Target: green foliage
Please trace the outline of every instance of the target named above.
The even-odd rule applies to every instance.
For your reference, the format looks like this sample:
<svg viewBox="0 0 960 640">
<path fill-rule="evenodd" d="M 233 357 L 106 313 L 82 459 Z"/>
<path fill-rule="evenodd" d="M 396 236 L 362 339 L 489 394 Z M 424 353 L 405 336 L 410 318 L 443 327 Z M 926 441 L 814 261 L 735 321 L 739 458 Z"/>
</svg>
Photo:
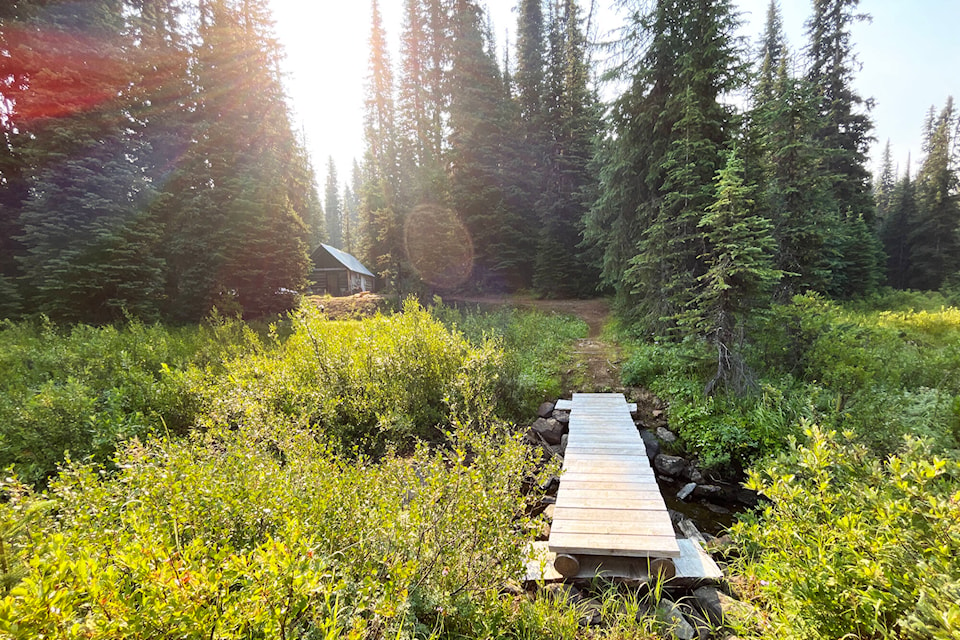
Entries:
<svg viewBox="0 0 960 640">
<path fill-rule="evenodd" d="M 0 636 L 25 639 L 48 635 L 95 638 L 186 637 L 247 638 L 419 637 L 482 625 L 482 608 L 500 585 L 519 574 L 528 530 L 518 484 L 528 469 L 527 451 L 517 438 L 457 431 L 445 449 L 435 452 L 419 446 L 410 457 L 349 461 L 332 454 L 303 431 L 291 431 L 272 448 L 262 447 L 245 430 L 209 432 L 188 441 L 133 443 L 116 459 L 122 473 L 114 480 L 104 480 L 93 466 L 69 467 L 44 496 L 33 496 L 4 486 L 11 501 L 1 507 L 4 526 L 12 510 L 56 510 L 38 518 L 11 549 L 23 578 L 0 600 Z"/>
<path fill-rule="evenodd" d="M 561 384 L 563 375 L 571 360 L 570 344 L 579 338 L 586 336 L 588 328 L 581 319 L 553 313 L 502 308 L 487 312 L 462 310 L 441 305 L 437 298 L 430 311 L 448 327 L 461 332 L 472 344 L 479 345 L 492 338 L 500 341 L 505 352 L 500 375 L 497 397 L 499 413 L 502 417 L 520 420 L 528 418 L 542 401 L 559 397 L 563 392 Z"/>
<path fill-rule="evenodd" d="M 738 570 L 765 608 L 769 626 L 764 633 L 781 638 L 952 638 L 960 634 L 960 609 L 956 603 L 960 587 L 960 497 L 956 490 L 960 477 L 960 463 L 955 459 L 939 457 L 922 441 L 907 438 L 898 454 L 881 460 L 864 447 L 837 438 L 836 433 L 810 427 L 805 443 L 792 443 L 789 452 L 752 473 L 747 486 L 760 491 L 773 502 L 759 514 L 747 517 L 732 530 L 745 553 Z"/>
<path fill-rule="evenodd" d="M 92 327 L 80 324 L 64 331 L 47 322 L 0 325 L 0 423 L 4 424 L 0 440 L 0 467 L 12 466 L 27 483 L 42 482 L 55 471 L 67 450 L 77 461 L 91 456 L 100 463 L 108 463 L 119 440 L 155 433 L 185 434 L 193 424 L 198 407 L 192 384 L 191 367 L 209 367 L 212 372 L 231 351 L 242 348 L 251 337 L 236 323 L 219 321 L 198 329 L 171 329 L 132 321 L 123 327 Z"/>
</svg>

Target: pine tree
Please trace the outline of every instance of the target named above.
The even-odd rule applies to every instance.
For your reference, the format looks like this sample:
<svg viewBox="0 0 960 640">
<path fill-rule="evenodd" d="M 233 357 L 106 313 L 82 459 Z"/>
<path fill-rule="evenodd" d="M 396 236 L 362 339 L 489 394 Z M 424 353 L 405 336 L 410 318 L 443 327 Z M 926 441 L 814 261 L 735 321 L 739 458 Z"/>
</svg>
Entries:
<svg viewBox="0 0 960 640">
<path fill-rule="evenodd" d="M 342 221 L 343 209 L 339 192 L 339 186 L 335 164 L 333 158 L 329 156 L 327 167 L 327 171 L 324 208 L 326 216 L 326 227 L 329 244 L 337 248 L 343 249 L 343 230 Z"/>
<path fill-rule="evenodd" d="M 743 180 L 744 165 L 734 151 L 729 153 L 724 167 L 717 172 L 715 200 L 707 209 L 698 224 L 704 235 L 707 250 L 699 257 L 705 261 L 706 272 L 698 278 L 699 291 L 688 313 L 682 315 L 682 321 L 706 337 L 717 350 L 717 372 L 706 388 L 708 394 L 717 386 L 722 386 L 740 394 L 749 386 L 748 370 L 739 350 L 744 342 L 744 328 L 748 315 L 758 306 L 763 305 L 768 293 L 782 274 L 772 265 L 775 246 L 770 221 L 754 212 L 755 206 L 750 187 Z"/>
<path fill-rule="evenodd" d="M 942 110 L 928 127 L 924 147 L 928 153 L 917 175 L 916 186 L 917 212 L 909 233 L 910 253 L 909 283 L 912 288 L 931 290 L 940 288 L 946 278 L 960 271 L 960 175 L 958 175 L 957 132 L 958 119 L 951 95 Z"/>
</svg>

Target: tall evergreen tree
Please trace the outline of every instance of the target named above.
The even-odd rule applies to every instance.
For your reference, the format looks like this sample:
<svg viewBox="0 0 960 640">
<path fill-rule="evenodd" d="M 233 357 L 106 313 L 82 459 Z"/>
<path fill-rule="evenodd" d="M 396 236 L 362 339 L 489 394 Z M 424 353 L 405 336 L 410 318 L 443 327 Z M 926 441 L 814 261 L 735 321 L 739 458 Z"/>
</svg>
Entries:
<svg viewBox="0 0 960 640">
<path fill-rule="evenodd" d="M 887 139 L 881 158 L 880 172 L 875 178 L 873 188 L 874 198 L 876 206 L 878 222 L 878 227 L 882 227 L 889 214 L 892 195 L 897 182 L 897 178 L 892 159 L 890 139 Z"/>
<path fill-rule="evenodd" d="M 927 154 L 917 175 L 916 186 L 917 213 L 909 232 L 910 254 L 909 285 L 914 289 L 938 289 L 946 278 L 960 272 L 960 178 L 958 167 L 957 115 L 951 95 L 942 110 L 928 127 L 924 146 Z"/>
<path fill-rule="evenodd" d="M 882 220 L 880 236 L 887 259 L 886 277 L 889 285 L 898 289 L 905 289 L 909 286 L 910 262 L 910 231 L 917 218 L 917 208 L 915 186 L 911 178 L 909 157 L 906 171 L 903 177 L 898 180 L 891 192 L 885 216 Z"/>
<path fill-rule="evenodd" d="M 144 211 L 152 196 L 152 186 L 138 165 L 146 151 L 141 134 L 142 124 L 131 117 L 136 69 L 132 63 L 134 43 L 128 35 L 124 4 L 118 0 L 100 0 L 84 4 L 81 11 L 72 5 L 53 4 L 40 7 L 29 19 L 29 33 L 15 53 L 32 69 L 24 91 L 14 98 L 14 111 L 27 125 L 31 141 L 24 149 L 30 168 L 30 192 L 19 213 L 24 252 L 19 258 L 31 308 L 65 320 L 110 321 L 125 311 L 149 317 L 158 313 L 163 264 L 155 255 L 160 228 Z"/>
<path fill-rule="evenodd" d="M 343 249 L 343 228 L 342 221 L 343 209 L 339 191 L 339 185 L 336 168 L 333 158 L 329 156 L 327 167 L 327 171 L 324 208 L 326 216 L 326 225 L 328 241 L 334 247 Z"/>
<path fill-rule="evenodd" d="M 607 140 L 605 165 L 601 173 L 602 194 L 590 215 L 588 233 L 605 250 L 604 274 L 631 307 L 645 317 L 652 329 L 669 329 L 677 315 L 691 304 L 696 291 L 696 282 L 706 269 L 699 257 L 704 251 L 704 240 L 697 227 L 701 216 L 713 200 L 713 179 L 721 164 L 721 153 L 731 134 L 734 113 L 718 98 L 742 85 L 744 75 L 734 34 L 738 24 L 729 1 L 706 3 L 689 0 L 659 0 L 647 15 L 635 17 L 629 39 L 634 42 L 650 41 L 632 75 L 632 87 L 615 103 L 612 114 L 614 139 Z"/>
<path fill-rule="evenodd" d="M 839 225 L 835 238 L 842 260 L 834 266 L 831 293 L 844 296 L 860 294 L 872 290 L 878 281 L 881 254 L 874 230 L 876 213 L 870 193 L 870 176 L 866 163 L 872 125 L 864 110 L 870 106 L 853 88 L 853 74 L 856 64 L 851 38 L 850 29 L 855 22 L 867 18 L 855 12 L 860 0 L 813 0 L 814 13 L 807 24 L 810 65 L 807 77 L 818 96 L 818 126 L 813 136 L 822 152 L 822 172 L 831 182 L 832 197 L 839 211 Z"/>
<path fill-rule="evenodd" d="M 178 172 L 176 189 L 189 196 L 171 220 L 168 230 L 169 260 L 171 264 L 170 297 L 176 314 L 186 318 L 202 317 L 213 306 L 254 316 L 276 312 L 290 307 L 294 300 L 289 293 L 305 286 L 308 260 L 305 241 L 306 231 L 300 212 L 293 207 L 309 200 L 307 181 L 291 179 L 302 160 L 290 122 L 279 73 L 280 47 L 273 37 L 271 16 L 265 0 L 205 0 L 200 5 L 200 41 L 196 57 L 198 131 Z M 238 137 L 237 131 L 249 131 L 251 135 Z"/>
<path fill-rule="evenodd" d="M 739 393 L 749 385 L 748 372 L 739 350 L 744 341 L 744 328 L 749 313 L 759 306 L 782 274 L 773 265 L 775 242 L 771 233 L 773 227 L 766 218 L 756 214 L 751 188 L 743 182 L 744 165 L 735 152 L 729 153 L 725 165 L 717 174 L 715 199 L 698 223 L 706 242 L 706 249 L 701 258 L 705 260 L 706 272 L 698 278 L 699 290 L 689 312 L 681 318 L 684 323 L 691 325 L 717 349 L 717 372 L 705 389 L 709 393 L 719 385 Z"/>
<path fill-rule="evenodd" d="M 589 87 L 589 64 L 586 40 L 577 3 L 573 0 L 563 0 L 552 10 L 550 32 L 550 53 L 546 85 L 544 122 L 548 145 L 545 160 L 543 187 L 538 203 L 541 215 L 538 252 L 535 265 L 534 286 L 546 295 L 583 295 L 595 291 L 598 272 L 583 256 L 581 232 L 589 201 L 596 195 L 596 178 L 592 164 L 595 140 L 600 128 L 599 113 L 596 97 Z"/>
</svg>

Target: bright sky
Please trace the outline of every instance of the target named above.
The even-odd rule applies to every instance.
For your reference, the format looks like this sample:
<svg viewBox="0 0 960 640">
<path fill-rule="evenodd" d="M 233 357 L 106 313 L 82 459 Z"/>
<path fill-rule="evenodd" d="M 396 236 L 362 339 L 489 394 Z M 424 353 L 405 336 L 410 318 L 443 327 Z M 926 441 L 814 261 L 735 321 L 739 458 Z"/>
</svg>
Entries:
<svg viewBox="0 0 960 640">
<path fill-rule="evenodd" d="M 950 94 L 960 100 L 960 40 L 955 33 L 960 20 L 960 2 L 953 0 L 861 0 L 861 10 L 872 15 L 872 22 L 858 24 L 854 31 L 855 48 L 862 67 L 857 77 L 857 88 L 864 98 L 874 98 L 873 120 L 876 139 L 872 155 L 875 164 L 888 137 L 891 141 L 894 159 L 902 171 L 911 152 L 915 167 L 920 154 L 921 130 L 925 115 L 931 104 L 939 111 Z M 279 38 L 286 50 L 287 85 L 299 127 L 304 131 L 322 193 L 328 155 L 334 158 L 341 182 L 349 178 L 352 161 L 362 155 L 363 86 L 367 75 L 370 0 L 272 0 Z M 796 53 L 805 47 L 804 24 L 811 11 L 811 0 L 780 0 L 783 22 L 791 50 Z M 508 29 L 512 46 L 516 27 L 515 0 L 487 0 L 501 49 Z M 379 0 L 395 66 L 398 62 L 403 0 Z M 762 32 L 768 0 L 735 0 L 744 15 L 744 35 L 754 45 Z M 612 0 L 596 0 L 601 30 L 617 29 L 621 22 L 610 6 Z M 590 0 L 580 0 L 585 10 Z"/>
</svg>

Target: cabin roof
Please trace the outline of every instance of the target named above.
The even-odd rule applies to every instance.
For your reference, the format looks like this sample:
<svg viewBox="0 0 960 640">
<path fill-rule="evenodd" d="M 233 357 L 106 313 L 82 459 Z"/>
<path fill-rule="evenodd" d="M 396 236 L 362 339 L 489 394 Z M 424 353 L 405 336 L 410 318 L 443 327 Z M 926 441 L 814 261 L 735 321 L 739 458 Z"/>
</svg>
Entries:
<svg viewBox="0 0 960 640">
<path fill-rule="evenodd" d="M 338 262 L 350 271 L 375 278 L 374 274 L 369 271 L 358 259 L 353 256 L 330 245 L 321 244 L 319 249 L 323 249 Z"/>
</svg>

